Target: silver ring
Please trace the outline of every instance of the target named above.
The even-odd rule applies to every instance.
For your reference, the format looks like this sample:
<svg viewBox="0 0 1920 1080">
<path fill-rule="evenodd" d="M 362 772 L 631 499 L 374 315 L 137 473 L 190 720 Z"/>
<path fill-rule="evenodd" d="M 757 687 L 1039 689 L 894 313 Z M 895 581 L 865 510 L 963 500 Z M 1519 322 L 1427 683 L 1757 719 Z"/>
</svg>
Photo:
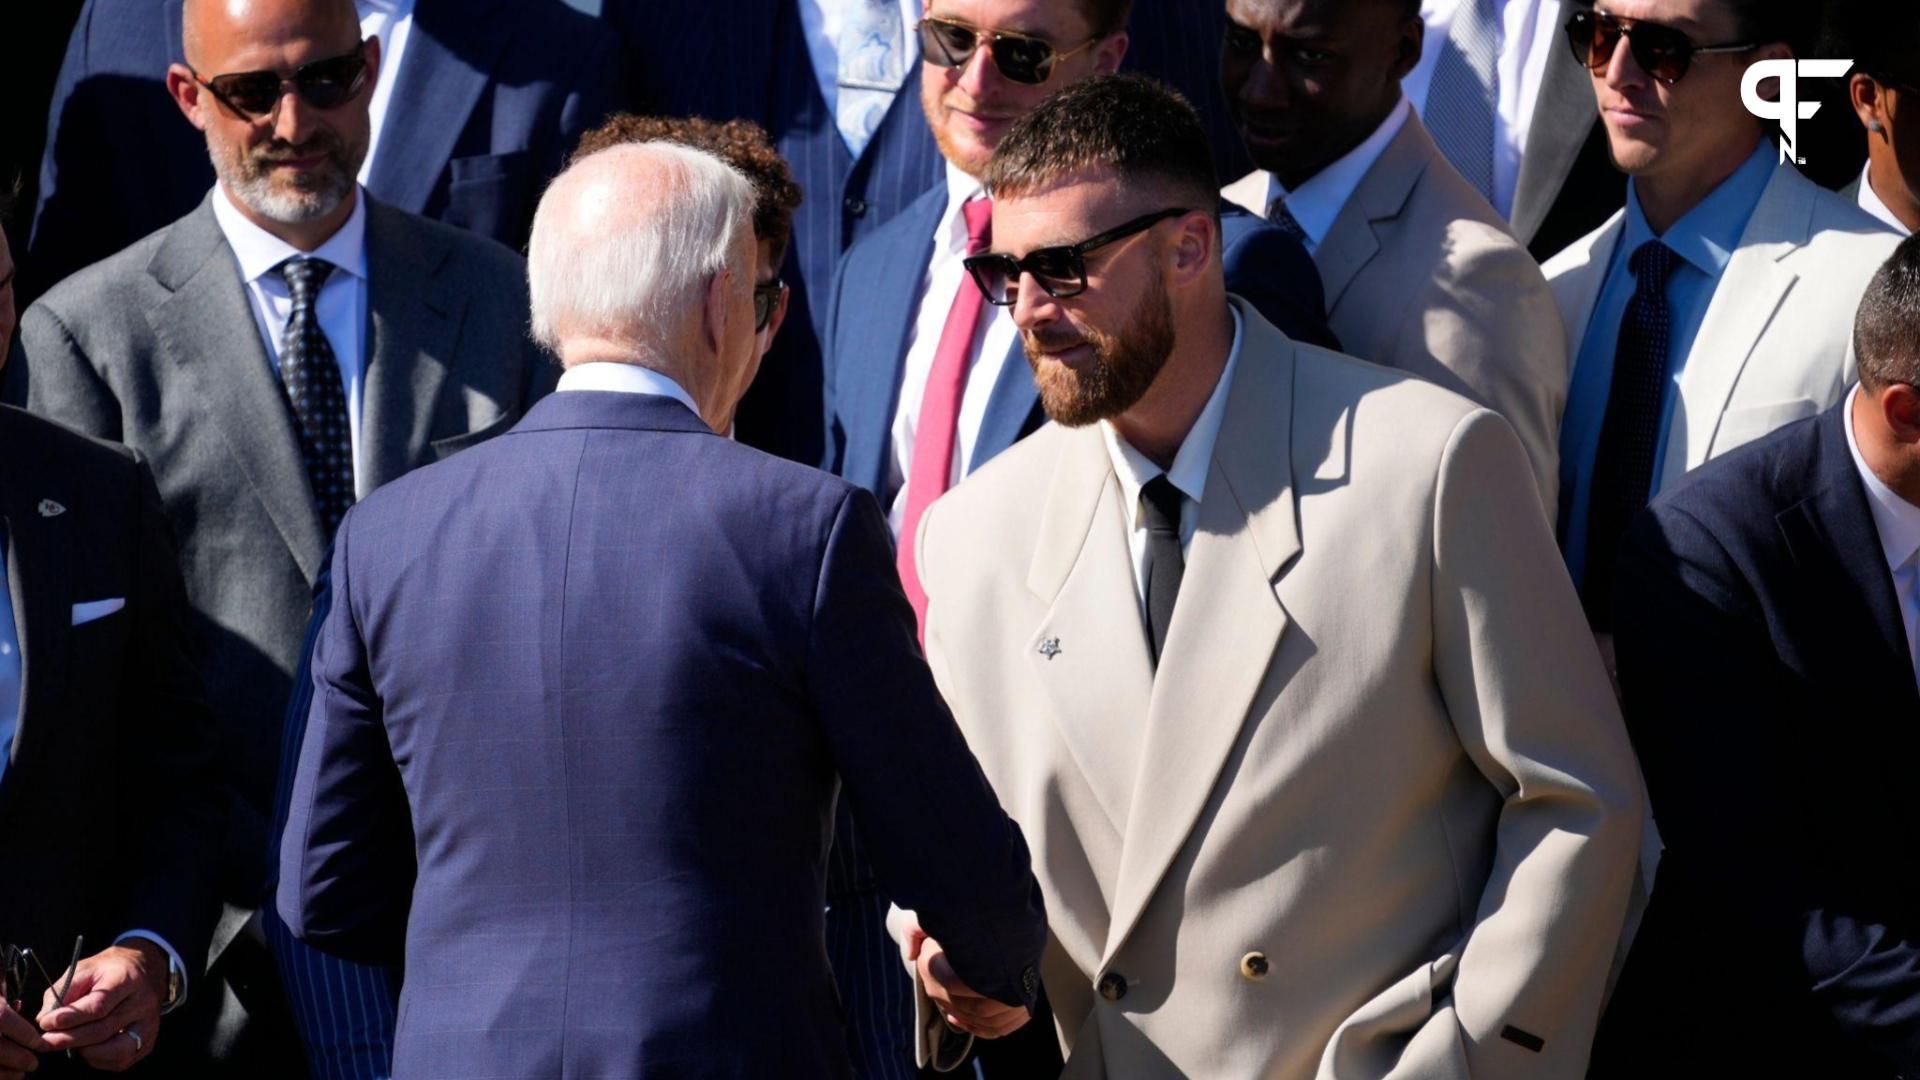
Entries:
<svg viewBox="0 0 1920 1080">
<path fill-rule="evenodd" d="M 121 1032 L 126 1035 L 134 1041 L 136 1050 L 136 1054 L 142 1052 L 144 1044 L 142 1038 L 133 1027 L 128 1027 Z"/>
</svg>

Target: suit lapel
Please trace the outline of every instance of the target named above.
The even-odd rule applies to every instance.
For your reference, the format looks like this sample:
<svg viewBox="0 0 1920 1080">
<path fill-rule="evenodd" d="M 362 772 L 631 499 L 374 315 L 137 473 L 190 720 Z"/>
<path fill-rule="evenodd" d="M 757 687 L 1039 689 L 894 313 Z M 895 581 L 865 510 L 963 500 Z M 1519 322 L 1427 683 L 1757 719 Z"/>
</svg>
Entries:
<svg viewBox="0 0 1920 1080">
<path fill-rule="evenodd" d="M 222 432 L 238 471 L 251 486 L 305 577 L 315 578 L 326 545 L 301 457 L 286 397 L 268 359 L 234 259 L 216 223 L 209 201 L 175 225 L 147 269 L 170 295 L 146 313 L 165 361 L 177 367 L 193 390 L 181 398 L 196 415 L 179 419 L 180 424 L 204 424 Z"/>
<path fill-rule="evenodd" d="M 1576 361 L 1606 277 L 1609 264 L 1624 233 L 1625 210 L 1621 210 L 1589 238 L 1577 242 L 1548 262 L 1548 283 L 1562 316 L 1567 338 L 1568 356 Z"/>
<path fill-rule="evenodd" d="M 1566 48 L 1552 48 L 1549 53 L 1518 176 L 1511 220 L 1512 231 L 1525 243 L 1530 242 L 1547 217 L 1597 119 L 1597 107 L 1589 75 Z M 1565 23 L 1572 9 L 1569 0 L 1561 0 L 1553 25 L 1556 29 Z"/>
<path fill-rule="evenodd" d="M 1664 487 L 1707 459 L 1725 407 L 1751 353 L 1799 276 L 1783 260 L 1808 241 L 1814 202 L 1812 185 L 1790 183 L 1791 168 L 1777 168 L 1717 285 L 1680 377 L 1681 408 L 1674 410 L 1666 438 L 1684 440 L 1684 458 L 1668 452 L 1660 486 Z"/>
<path fill-rule="evenodd" d="M 859 272 L 842 280 L 840 287 L 849 294 L 834 301 L 863 313 L 860 318 L 838 317 L 834 330 L 849 326 L 857 332 L 848 341 L 831 341 L 836 366 L 834 390 L 849 442 L 843 475 L 885 496 L 888 480 L 887 462 L 893 421 L 904 371 L 908 339 L 919 310 L 920 292 L 933 249 L 934 233 L 946 208 L 947 190 L 943 182 L 904 212 L 898 225 L 890 228 L 889 237 L 897 236 L 897 243 L 876 258 L 858 262 Z"/>
<path fill-rule="evenodd" d="M 1063 444 L 1046 501 L 1040 506 L 1039 542 L 1029 569 L 1028 587 L 1048 608 L 1024 647 L 1025 659 L 1049 697 L 1062 739 L 1118 834 L 1126 822 L 1154 676 L 1134 580 L 1121 491 L 1097 426 L 1062 434 Z"/>
<path fill-rule="evenodd" d="M 491 17 L 498 0 L 421 0 L 415 11 L 403 64 L 397 74 L 383 65 L 382 77 L 398 77 L 390 99 L 407 105 L 388 110 L 368 187 L 387 203 L 415 213 L 423 211 L 478 100 L 486 88 L 495 59 L 511 42 L 491 32 Z"/>
<path fill-rule="evenodd" d="M 1257 697 L 1289 621 L 1276 593 L 1276 583 L 1301 550 L 1292 474 L 1293 346 L 1249 309 L 1243 308 L 1245 334 L 1164 654 L 1152 688 L 1136 790 L 1154 792 L 1154 798 L 1133 801 L 1125 829 L 1121 865 L 1103 965 L 1122 946 L 1193 831 L 1247 722 L 1261 711 Z"/>
<path fill-rule="evenodd" d="M 1017 337 L 993 385 L 967 470 L 969 474 L 1012 446 L 1038 426 L 1034 422 L 1039 405 L 1039 396 L 1023 346 Z"/>
<path fill-rule="evenodd" d="M 367 365 L 363 396 L 362 462 L 356 473 L 356 490 L 360 497 L 428 460 L 434 407 L 454 359 L 453 346 L 467 297 L 443 284 L 440 277 L 449 253 L 445 243 L 432 233 L 418 228 L 405 216 L 369 198 L 367 207 L 368 305 Z"/>
<path fill-rule="evenodd" d="M 46 498 L 68 507 L 85 494 L 68 490 L 61 470 L 46 458 L 45 447 L 36 439 L 28 446 L 25 426 L 0 418 L 0 447 L 5 449 L 0 470 L 0 515 L 4 515 L 8 585 L 21 652 L 22 692 L 9 758 L 14 764 L 31 755 L 33 745 L 44 737 L 46 726 L 59 720 L 53 714 L 67 680 L 71 611 L 71 559 L 73 543 L 66 514 L 43 515 L 38 506 Z"/>
<path fill-rule="evenodd" d="M 1404 124 L 1354 190 L 1313 255 L 1321 274 L 1328 312 L 1336 310 L 1346 289 L 1379 251 L 1386 224 L 1400 215 L 1429 163 L 1439 152 L 1416 115 L 1408 115 Z"/>
</svg>

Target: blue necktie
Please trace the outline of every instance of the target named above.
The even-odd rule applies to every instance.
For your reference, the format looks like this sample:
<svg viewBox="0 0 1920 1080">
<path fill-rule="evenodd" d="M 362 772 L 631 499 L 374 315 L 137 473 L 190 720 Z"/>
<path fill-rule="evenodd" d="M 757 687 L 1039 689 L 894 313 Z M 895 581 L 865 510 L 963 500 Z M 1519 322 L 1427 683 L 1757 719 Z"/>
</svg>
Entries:
<svg viewBox="0 0 1920 1080">
<path fill-rule="evenodd" d="M 1311 247 L 1308 235 L 1287 206 L 1284 197 L 1274 197 L 1270 203 L 1267 215 L 1268 220 L 1305 247 Z"/>
<path fill-rule="evenodd" d="M 1497 61 L 1501 31 L 1496 0 L 1461 0 L 1438 60 L 1423 115 L 1440 149 L 1466 180 L 1490 201 L 1493 196 L 1495 115 L 1499 94 Z"/>
<path fill-rule="evenodd" d="M 319 259 L 293 258 L 277 267 L 288 287 L 293 309 L 280 341 L 280 364 L 282 379 L 295 419 L 300 448 L 325 537 L 331 538 L 342 516 L 354 501 L 354 471 L 346 395 L 335 354 L 318 321 L 315 306 L 320 289 L 335 267 Z"/>
<path fill-rule="evenodd" d="M 1588 533 L 1583 600 L 1593 629 L 1610 632 L 1615 565 L 1621 540 L 1631 520 L 1649 501 L 1662 431 L 1661 422 L 1666 391 L 1672 314 L 1665 288 L 1679 259 L 1671 249 L 1656 240 L 1643 243 L 1630 257 L 1629 268 L 1637 282 L 1620 328 L 1589 498 Z"/>
</svg>

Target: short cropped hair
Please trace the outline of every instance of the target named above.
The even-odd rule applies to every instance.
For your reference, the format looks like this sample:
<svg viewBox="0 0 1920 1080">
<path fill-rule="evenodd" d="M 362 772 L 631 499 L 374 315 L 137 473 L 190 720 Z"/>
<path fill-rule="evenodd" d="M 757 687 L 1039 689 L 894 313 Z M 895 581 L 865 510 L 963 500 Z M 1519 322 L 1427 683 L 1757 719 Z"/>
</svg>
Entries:
<svg viewBox="0 0 1920 1080">
<path fill-rule="evenodd" d="M 755 197 L 747 177 L 715 156 L 673 142 L 618 145 L 575 160 L 548 188 L 536 211 L 529 247 L 528 269 L 534 338 L 558 355 L 565 338 L 591 336 L 628 343 L 645 353 L 666 354 L 690 311 L 700 311 L 704 292 L 713 276 L 726 268 L 744 231 L 750 229 Z M 576 193 L 580 169 L 619 162 L 606 160 L 615 155 L 650 158 L 657 172 L 645 189 L 630 185 L 619 189 L 620 205 L 596 211 L 613 226 L 585 232 L 574 224 Z"/>
<path fill-rule="evenodd" d="M 1095 34 L 1109 36 L 1126 30 L 1134 0 L 1080 0 L 1080 5 Z M 1167 2 L 1167 0 L 1149 0 L 1149 2 Z"/>
<path fill-rule="evenodd" d="M 1019 197 L 1088 168 L 1111 170 L 1127 185 L 1159 183 L 1176 188 L 1195 210 L 1218 211 L 1219 184 L 1206 134 L 1194 109 L 1181 94 L 1147 77 L 1129 74 L 1092 76 L 1052 95 L 1013 124 L 987 164 L 982 182 L 995 197 Z"/>
<path fill-rule="evenodd" d="M 1912 236 L 1903 241 L 1870 281 L 1856 314 L 1853 339 L 1860 382 L 1871 390 L 1897 383 L 1920 386 L 1920 236 Z"/>
<path fill-rule="evenodd" d="M 1811 56 L 1821 28 L 1821 5 L 1813 0 L 1721 0 L 1736 20 L 1738 41 L 1757 45 L 1786 43 L 1798 59 Z"/>
<path fill-rule="evenodd" d="M 615 145 L 661 141 L 676 143 L 711 153 L 744 174 L 753 185 L 756 198 L 753 225 L 756 238 L 771 243 L 772 262 L 777 266 L 783 262 L 790 242 L 793 216 L 804 196 L 784 158 L 778 153 L 766 132 L 752 121 L 738 119 L 720 123 L 698 117 L 660 117 L 618 113 L 582 137 L 572 160 Z"/>
<path fill-rule="evenodd" d="M 1827 0 L 1821 43 L 1817 51 L 1818 56 L 1853 59 L 1858 70 L 1881 82 L 1909 86 L 1920 84 L 1920 5 L 1889 5 L 1880 0 Z"/>
</svg>

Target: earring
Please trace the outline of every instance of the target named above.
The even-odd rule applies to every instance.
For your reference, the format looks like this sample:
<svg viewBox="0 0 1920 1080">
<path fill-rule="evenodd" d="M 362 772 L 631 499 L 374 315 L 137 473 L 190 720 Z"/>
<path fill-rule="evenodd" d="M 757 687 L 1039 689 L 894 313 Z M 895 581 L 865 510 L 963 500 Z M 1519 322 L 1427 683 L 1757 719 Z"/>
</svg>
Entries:
<svg viewBox="0 0 1920 1080">
<path fill-rule="evenodd" d="M 1871 133 L 1877 135 L 1884 135 L 1886 130 L 1883 124 L 1876 120 L 1870 120 L 1867 124 L 1867 130 Z"/>
</svg>

